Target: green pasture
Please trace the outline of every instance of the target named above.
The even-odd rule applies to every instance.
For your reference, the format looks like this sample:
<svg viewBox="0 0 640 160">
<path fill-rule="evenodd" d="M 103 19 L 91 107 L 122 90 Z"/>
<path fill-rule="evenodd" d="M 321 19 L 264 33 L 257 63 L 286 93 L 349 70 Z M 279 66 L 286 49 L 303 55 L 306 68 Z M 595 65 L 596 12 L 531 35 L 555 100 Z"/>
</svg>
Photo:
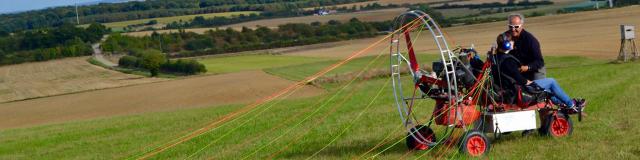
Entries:
<svg viewBox="0 0 640 160">
<path fill-rule="evenodd" d="M 234 72 L 252 70 L 259 70 L 268 68 L 289 66 L 294 65 L 302 65 L 317 62 L 331 60 L 326 58 L 307 57 L 299 56 L 276 55 L 266 54 L 259 54 L 255 55 L 250 55 L 228 56 L 217 56 L 198 59 L 199 62 L 205 65 L 208 73 L 213 74 L 217 74 Z"/>
<path fill-rule="evenodd" d="M 352 159 L 356 158 L 393 159 L 435 159 L 440 158 L 467 159 L 453 147 L 437 147 L 430 151 L 408 152 L 403 139 L 406 133 L 401 127 L 401 121 L 395 108 L 389 78 L 379 78 L 364 81 L 360 80 L 323 85 L 329 92 L 317 97 L 283 100 L 279 99 L 256 107 L 245 114 L 240 114 L 200 136 L 155 155 L 151 159 L 295 159 Z M 518 133 L 507 135 L 493 143 L 488 159 L 640 159 L 640 124 L 637 99 L 640 95 L 640 63 L 611 64 L 604 60 L 596 60 L 580 57 L 546 57 L 549 76 L 558 80 L 569 95 L 588 99 L 587 117 L 580 123 L 574 116 L 574 133 L 569 137 L 556 139 L 537 135 L 523 137 Z M 187 133 L 241 109 L 244 105 L 238 104 L 176 111 L 123 116 L 34 127 L 0 130 L 0 159 L 134 159 Z M 289 57 L 291 61 L 284 65 L 275 65 L 265 70 L 269 73 L 294 80 L 310 75 L 330 64 L 336 60 L 310 61 L 297 64 L 297 59 Z M 374 57 L 359 58 L 338 68 L 330 74 L 351 72 L 355 74 L 371 62 L 372 68 L 388 68 L 389 59 L 386 55 L 372 62 Z M 429 115 L 434 101 L 420 101 L 414 110 L 421 115 Z M 232 72 L 237 70 L 228 69 L 216 72 Z"/>
<path fill-rule="evenodd" d="M 318 61 L 318 62 L 281 67 L 269 68 L 264 69 L 264 71 L 270 74 L 276 75 L 290 80 L 297 81 L 302 80 L 308 76 L 316 73 L 320 71 L 328 66 L 332 65 L 341 61 L 342 60 L 327 60 L 325 61 Z M 376 69 L 388 69 L 390 63 L 388 54 L 378 56 L 370 56 L 359 58 L 354 59 L 350 61 L 344 65 L 334 69 L 324 75 L 327 76 L 332 76 L 347 73 L 353 73 L 362 70 L 362 68 L 369 66 L 369 68 Z M 431 65 L 431 61 L 435 61 L 441 56 L 433 54 L 419 54 L 418 57 L 420 59 L 425 60 L 425 64 L 419 64 L 422 66 L 427 65 Z"/>
</svg>

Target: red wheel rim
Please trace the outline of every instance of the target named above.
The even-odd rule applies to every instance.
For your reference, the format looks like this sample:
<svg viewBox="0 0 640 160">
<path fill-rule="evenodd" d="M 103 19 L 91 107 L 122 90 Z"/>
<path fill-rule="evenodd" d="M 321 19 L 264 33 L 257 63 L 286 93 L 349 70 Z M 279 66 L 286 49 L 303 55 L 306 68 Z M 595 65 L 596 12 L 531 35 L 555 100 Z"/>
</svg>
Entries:
<svg viewBox="0 0 640 160">
<path fill-rule="evenodd" d="M 481 137 L 476 135 L 469 138 L 466 145 L 467 151 L 471 156 L 479 156 L 483 154 L 486 150 L 486 144 L 485 140 Z"/>
<path fill-rule="evenodd" d="M 424 150 L 428 149 L 428 146 L 424 144 L 420 143 L 418 143 L 415 148 L 417 150 Z"/>
<path fill-rule="evenodd" d="M 425 150 L 429 148 L 429 146 L 425 144 L 418 142 L 417 143 L 417 144 L 415 148 L 417 150 Z M 422 142 L 426 143 L 429 143 L 435 141 L 433 140 L 433 136 L 432 134 L 425 137 L 427 139 Z M 422 138 L 417 138 L 420 139 Z"/>
<path fill-rule="evenodd" d="M 560 137 L 565 136 L 569 134 L 569 122 L 564 118 L 558 117 L 553 120 L 551 126 L 551 133 L 556 137 Z"/>
</svg>

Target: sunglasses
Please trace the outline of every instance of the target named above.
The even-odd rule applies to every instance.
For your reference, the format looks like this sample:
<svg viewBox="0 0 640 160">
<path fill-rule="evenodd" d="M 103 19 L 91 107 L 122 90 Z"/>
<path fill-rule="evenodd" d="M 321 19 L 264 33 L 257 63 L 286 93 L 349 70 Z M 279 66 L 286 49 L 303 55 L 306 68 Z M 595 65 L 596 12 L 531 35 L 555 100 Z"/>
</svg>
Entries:
<svg viewBox="0 0 640 160">
<path fill-rule="evenodd" d="M 508 28 L 511 29 L 517 29 L 521 28 L 522 25 L 508 25 Z"/>
</svg>

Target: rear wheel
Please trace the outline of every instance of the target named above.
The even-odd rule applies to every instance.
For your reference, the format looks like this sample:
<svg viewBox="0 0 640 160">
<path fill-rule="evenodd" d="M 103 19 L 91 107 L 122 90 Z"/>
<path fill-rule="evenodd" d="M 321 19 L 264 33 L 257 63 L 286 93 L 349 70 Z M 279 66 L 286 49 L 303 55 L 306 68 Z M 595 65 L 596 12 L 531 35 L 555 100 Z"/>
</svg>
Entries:
<svg viewBox="0 0 640 160">
<path fill-rule="evenodd" d="M 424 150 L 429 149 L 430 145 L 436 142 L 436 137 L 432 129 L 426 126 L 422 125 L 418 125 L 413 128 L 410 129 L 410 134 L 409 132 L 406 141 L 407 147 L 410 149 L 420 150 Z M 413 133 L 414 135 L 411 134 Z"/>
<path fill-rule="evenodd" d="M 561 113 L 556 113 L 556 115 L 552 114 L 549 115 L 546 119 L 543 128 L 542 126 L 544 135 L 555 137 L 565 137 L 571 135 L 573 130 L 573 124 L 569 116 L 566 115 Z"/>
<path fill-rule="evenodd" d="M 477 131 L 471 131 L 466 134 L 464 138 L 461 142 L 460 147 L 461 152 L 473 157 L 479 157 L 484 155 L 489 152 L 490 148 L 490 142 L 486 136 L 481 132 Z"/>
</svg>

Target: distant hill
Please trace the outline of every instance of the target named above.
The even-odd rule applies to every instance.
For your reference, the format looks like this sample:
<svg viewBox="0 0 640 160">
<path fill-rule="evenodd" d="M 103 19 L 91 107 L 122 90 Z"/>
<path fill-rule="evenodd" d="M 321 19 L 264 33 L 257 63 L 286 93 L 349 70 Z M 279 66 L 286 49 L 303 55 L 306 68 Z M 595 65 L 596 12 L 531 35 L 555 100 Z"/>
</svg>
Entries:
<svg viewBox="0 0 640 160">
<path fill-rule="evenodd" d="M 369 1 L 371 0 L 272 0 L 268 1 L 260 0 L 245 0 L 241 1 L 219 0 L 113 0 L 100 0 L 94 2 L 84 3 L 78 9 L 81 24 L 86 24 L 95 22 L 102 23 L 115 22 L 141 19 L 178 16 L 211 13 L 217 13 L 237 11 L 256 11 L 267 12 L 294 11 L 301 8 L 315 7 Z M 66 23 L 76 23 L 76 14 L 74 6 L 64 6 L 17 13 L 4 14 L 0 14 L 0 35 L 3 33 L 51 27 L 58 27 Z"/>
<path fill-rule="evenodd" d="M 84 6 L 97 5 L 101 3 L 123 3 L 133 1 L 146 1 L 144 0 L 100 0 L 98 1 L 82 3 L 78 4 L 81 6 Z"/>
</svg>

